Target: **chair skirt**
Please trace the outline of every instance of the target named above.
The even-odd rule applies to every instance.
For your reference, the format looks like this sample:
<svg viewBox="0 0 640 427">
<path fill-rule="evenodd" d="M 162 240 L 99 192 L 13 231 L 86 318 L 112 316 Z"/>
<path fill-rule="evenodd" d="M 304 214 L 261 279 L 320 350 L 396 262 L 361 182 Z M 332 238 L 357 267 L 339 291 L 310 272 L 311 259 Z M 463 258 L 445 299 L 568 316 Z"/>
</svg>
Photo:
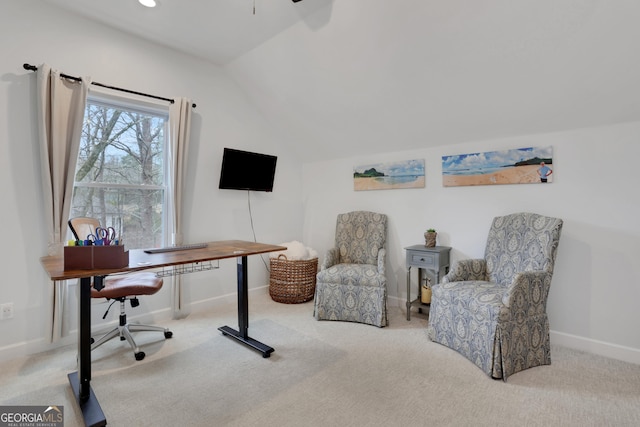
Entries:
<svg viewBox="0 0 640 427">
<path fill-rule="evenodd" d="M 432 288 L 433 295 L 429 316 L 428 335 L 431 341 L 439 343 L 455 350 L 474 363 L 489 376 L 506 380 L 508 376 L 525 369 L 551 363 L 550 352 L 549 323 L 546 313 L 530 313 L 514 311 L 514 307 L 507 308 L 503 303 L 504 288 L 494 283 L 478 281 L 444 283 L 436 285 Z"/>
<path fill-rule="evenodd" d="M 333 320 L 357 322 L 381 327 L 388 326 L 387 309 L 386 303 L 387 299 L 386 279 L 384 275 L 378 273 L 376 267 L 370 265 L 338 264 L 318 273 L 316 283 L 314 306 L 314 317 L 318 320 Z"/>
</svg>

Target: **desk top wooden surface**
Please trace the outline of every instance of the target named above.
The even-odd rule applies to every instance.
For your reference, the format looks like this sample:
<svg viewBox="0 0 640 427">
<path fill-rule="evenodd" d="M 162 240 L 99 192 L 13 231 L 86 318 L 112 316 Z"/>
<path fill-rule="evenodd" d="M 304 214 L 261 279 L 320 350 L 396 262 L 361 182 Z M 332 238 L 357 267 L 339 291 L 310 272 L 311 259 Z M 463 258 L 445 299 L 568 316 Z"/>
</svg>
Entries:
<svg viewBox="0 0 640 427">
<path fill-rule="evenodd" d="M 64 270 L 64 262 L 63 255 L 41 257 L 41 263 L 52 280 L 64 280 L 126 272 L 131 272 L 178 265 L 239 257 L 284 250 L 288 249 L 282 246 L 237 240 L 207 242 L 208 247 L 150 254 L 145 253 L 143 249 L 129 250 L 129 265 L 125 267 L 114 269 L 70 270 Z"/>
</svg>

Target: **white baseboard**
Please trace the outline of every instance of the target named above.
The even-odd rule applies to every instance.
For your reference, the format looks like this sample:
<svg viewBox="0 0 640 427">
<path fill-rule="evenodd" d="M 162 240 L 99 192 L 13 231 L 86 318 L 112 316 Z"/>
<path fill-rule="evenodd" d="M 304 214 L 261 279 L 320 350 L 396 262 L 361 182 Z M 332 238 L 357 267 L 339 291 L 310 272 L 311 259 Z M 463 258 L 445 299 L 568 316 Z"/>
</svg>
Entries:
<svg viewBox="0 0 640 427">
<path fill-rule="evenodd" d="M 606 342 L 560 332 L 551 330 L 550 337 L 552 345 L 558 345 L 614 359 L 636 364 L 640 364 L 640 349 L 632 348 Z M 406 299 L 402 298 L 388 296 L 388 304 L 405 309 L 406 305 Z"/>
<path fill-rule="evenodd" d="M 566 347 L 610 358 L 640 365 L 640 349 L 632 348 L 565 333 L 551 330 L 550 335 L 552 344 Z M 77 330 L 75 329 L 55 343 L 50 343 L 44 339 L 40 339 L 16 343 L 0 348 L 0 361 L 12 359 L 51 350 L 75 343 L 77 339 Z M 192 302 L 188 309 L 189 313 L 202 312 L 218 306 L 224 306 L 238 301 L 235 292 L 227 295 Z M 152 319 L 157 323 L 171 318 L 171 310 L 167 308 L 154 312 L 133 317 L 133 319 L 144 323 L 146 318 Z M 406 299 L 389 296 L 388 300 L 389 306 L 396 306 L 404 309 L 406 305 Z M 249 290 L 249 292 L 265 292 L 266 286 Z M 107 325 L 103 327 L 108 330 Z"/>
<path fill-rule="evenodd" d="M 0 348 L 0 362 L 23 357 L 33 354 L 39 353 L 56 349 L 64 346 L 71 345 L 77 342 L 77 328 L 72 328 L 67 335 L 54 343 L 49 342 L 46 338 L 42 338 L 34 340 L 15 343 Z M 236 293 L 231 293 L 226 295 L 193 302 L 189 304 L 184 315 L 185 318 L 191 313 L 203 312 L 216 307 L 235 303 L 237 299 Z M 128 319 L 139 323 L 154 323 L 159 324 L 173 318 L 172 312 L 170 308 L 165 308 L 151 312 L 137 315 L 128 314 Z M 97 327 L 93 328 L 92 334 L 99 334 L 109 330 L 117 325 L 118 319 L 110 322 L 101 324 Z M 257 291 L 264 292 L 267 286 L 249 290 L 250 293 Z"/>
<path fill-rule="evenodd" d="M 550 336 L 552 345 L 558 345 L 598 355 L 627 362 L 636 364 L 640 364 L 640 349 L 633 348 L 596 340 L 555 331 L 551 331 Z"/>
<path fill-rule="evenodd" d="M 70 335 L 62 338 L 55 343 L 51 343 L 47 340 L 43 338 L 29 341 L 24 341 L 16 343 L 0 348 L 0 362 L 13 359 L 24 357 L 28 355 L 39 353 L 56 349 L 76 342 L 76 334 Z"/>
</svg>

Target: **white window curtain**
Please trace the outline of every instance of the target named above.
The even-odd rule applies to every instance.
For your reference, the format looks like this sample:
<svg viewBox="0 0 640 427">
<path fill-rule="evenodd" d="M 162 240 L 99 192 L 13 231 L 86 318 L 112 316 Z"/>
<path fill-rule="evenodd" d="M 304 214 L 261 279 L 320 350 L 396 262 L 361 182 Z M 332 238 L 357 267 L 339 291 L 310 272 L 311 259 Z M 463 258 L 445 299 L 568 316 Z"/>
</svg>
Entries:
<svg viewBox="0 0 640 427">
<path fill-rule="evenodd" d="M 67 232 L 67 225 L 71 204 L 75 171 L 90 79 L 84 76 L 80 82 L 61 77 L 60 72 L 52 69 L 46 63 L 38 67 L 37 76 L 37 104 L 40 151 L 42 174 L 42 184 L 44 203 L 44 215 L 47 228 L 48 246 L 48 255 L 61 254 Z M 52 312 L 50 319 L 50 342 L 58 341 L 66 332 L 62 321 L 66 289 L 65 282 L 55 281 L 51 294 Z M 51 289 L 51 284 L 47 282 L 47 287 Z"/>
<path fill-rule="evenodd" d="M 170 107 L 169 118 L 169 182 L 169 206 L 171 210 L 170 230 L 171 234 L 171 244 L 180 245 L 184 244 L 182 209 L 184 188 L 187 166 L 188 149 L 190 136 L 192 105 L 192 101 L 186 98 L 176 98 Z M 174 318 L 179 318 L 185 315 L 185 308 L 183 298 L 181 275 L 172 276 L 172 309 Z"/>
</svg>

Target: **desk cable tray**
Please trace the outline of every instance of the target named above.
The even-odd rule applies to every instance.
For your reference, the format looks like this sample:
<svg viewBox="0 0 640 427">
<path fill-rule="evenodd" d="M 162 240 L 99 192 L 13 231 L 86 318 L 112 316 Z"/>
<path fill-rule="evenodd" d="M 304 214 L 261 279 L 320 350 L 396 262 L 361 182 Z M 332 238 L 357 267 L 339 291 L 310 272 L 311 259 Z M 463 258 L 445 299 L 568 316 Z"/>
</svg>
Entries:
<svg viewBox="0 0 640 427">
<path fill-rule="evenodd" d="M 166 277 L 175 276 L 192 273 L 213 270 L 219 268 L 219 260 L 215 260 L 213 261 L 196 262 L 185 264 L 177 265 L 173 266 L 163 267 L 155 273 L 157 277 Z"/>
</svg>

